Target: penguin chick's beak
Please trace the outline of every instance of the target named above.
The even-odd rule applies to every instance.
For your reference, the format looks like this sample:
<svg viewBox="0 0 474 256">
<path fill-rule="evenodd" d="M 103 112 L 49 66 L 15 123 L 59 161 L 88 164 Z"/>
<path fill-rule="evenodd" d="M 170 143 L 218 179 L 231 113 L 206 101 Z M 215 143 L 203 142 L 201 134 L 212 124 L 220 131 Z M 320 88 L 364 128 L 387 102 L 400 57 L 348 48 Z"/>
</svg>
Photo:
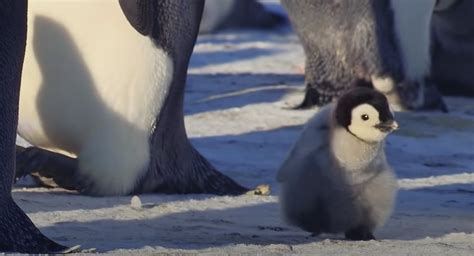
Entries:
<svg viewBox="0 0 474 256">
<path fill-rule="evenodd" d="M 399 127 L 398 123 L 394 120 L 388 120 L 388 121 L 375 125 L 375 128 L 379 129 L 381 131 L 387 133 L 393 132 L 395 130 L 399 129 Z"/>
</svg>

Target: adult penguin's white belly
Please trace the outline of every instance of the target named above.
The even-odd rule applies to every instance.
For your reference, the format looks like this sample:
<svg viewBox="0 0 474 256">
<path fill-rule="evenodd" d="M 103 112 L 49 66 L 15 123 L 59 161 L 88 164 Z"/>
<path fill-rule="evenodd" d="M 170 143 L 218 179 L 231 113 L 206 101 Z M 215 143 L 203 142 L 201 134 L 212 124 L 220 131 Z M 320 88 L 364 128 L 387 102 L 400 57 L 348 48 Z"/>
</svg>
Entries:
<svg viewBox="0 0 474 256">
<path fill-rule="evenodd" d="M 146 170 L 149 159 L 149 136 L 170 85 L 173 71 L 173 62 L 163 50 L 156 48 L 151 39 L 140 34 L 131 26 L 122 12 L 118 0 L 84 1 L 44 0 L 29 0 L 28 37 L 22 82 L 18 133 L 33 145 L 56 151 L 66 152 L 78 156 L 80 171 L 101 183 L 99 187 L 111 189 L 108 193 L 120 194 L 131 189 Z"/>
</svg>

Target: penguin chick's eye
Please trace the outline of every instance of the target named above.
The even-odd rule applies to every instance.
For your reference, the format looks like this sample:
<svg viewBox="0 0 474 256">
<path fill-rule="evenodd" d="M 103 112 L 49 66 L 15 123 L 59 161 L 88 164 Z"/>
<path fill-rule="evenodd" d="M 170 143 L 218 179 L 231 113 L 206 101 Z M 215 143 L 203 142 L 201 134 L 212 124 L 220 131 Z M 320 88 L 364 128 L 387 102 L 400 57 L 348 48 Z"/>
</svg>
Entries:
<svg viewBox="0 0 474 256">
<path fill-rule="evenodd" d="M 362 116 L 361 114 L 361 118 L 364 122 L 365 121 L 369 120 L 369 116 L 367 114 L 363 114 Z"/>
</svg>

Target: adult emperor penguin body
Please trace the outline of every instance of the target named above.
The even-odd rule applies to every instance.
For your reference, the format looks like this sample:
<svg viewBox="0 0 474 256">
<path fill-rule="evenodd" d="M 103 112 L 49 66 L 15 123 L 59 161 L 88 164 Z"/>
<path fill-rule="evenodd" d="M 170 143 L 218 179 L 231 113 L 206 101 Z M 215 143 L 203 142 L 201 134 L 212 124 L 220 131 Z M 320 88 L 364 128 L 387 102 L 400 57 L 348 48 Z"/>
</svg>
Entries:
<svg viewBox="0 0 474 256">
<path fill-rule="evenodd" d="M 348 89 L 358 80 L 364 80 L 385 94 L 397 109 L 447 109 L 436 87 L 429 79 L 430 63 L 430 27 L 431 15 L 437 0 L 370 0 L 352 1 L 300 0 L 281 0 L 288 13 L 290 20 L 299 37 L 304 49 L 306 57 L 305 76 L 306 96 L 299 108 L 305 108 L 317 105 L 322 106 L 335 99 Z"/>
<path fill-rule="evenodd" d="M 50 240 L 39 231 L 25 214 L 15 203 L 12 198 L 11 191 L 14 174 L 15 162 L 15 146 L 19 91 L 20 82 L 26 38 L 26 9 L 27 5 L 26 0 L 0 0 L 0 253 L 5 252 L 38 253 L 59 252 L 66 248 Z"/>
<path fill-rule="evenodd" d="M 440 6 L 435 9 L 432 20 L 433 57 L 432 72 L 434 81 L 438 84 L 442 93 L 465 96 L 474 96 L 474 1 L 466 0 L 440 0 Z"/>
<path fill-rule="evenodd" d="M 384 137 L 399 126 L 394 119 L 386 98 L 381 93 L 369 88 L 358 88 L 347 91 L 338 101 L 323 108 L 309 121 L 289 155 L 280 168 L 277 178 L 281 186 L 280 202 L 284 219 L 289 223 L 314 234 L 345 232 L 346 238 L 354 240 L 367 240 L 374 239 L 373 230 L 383 224 L 392 211 L 397 186 L 395 176 L 386 159 L 384 151 Z"/>
<path fill-rule="evenodd" d="M 183 113 L 184 90 L 189 59 L 197 36 L 204 1 L 149 0 L 106 0 L 86 2 L 31 0 L 29 4 L 28 40 L 20 103 L 19 134 L 36 147 L 28 149 L 19 156 L 19 175 L 40 170 L 47 176 L 52 176 L 60 186 L 77 189 L 86 194 L 99 195 L 120 195 L 145 192 L 239 194 L 248 190 L 213 168 L 211 164 L 194 149 L 186 136 Z"/>
</svg>

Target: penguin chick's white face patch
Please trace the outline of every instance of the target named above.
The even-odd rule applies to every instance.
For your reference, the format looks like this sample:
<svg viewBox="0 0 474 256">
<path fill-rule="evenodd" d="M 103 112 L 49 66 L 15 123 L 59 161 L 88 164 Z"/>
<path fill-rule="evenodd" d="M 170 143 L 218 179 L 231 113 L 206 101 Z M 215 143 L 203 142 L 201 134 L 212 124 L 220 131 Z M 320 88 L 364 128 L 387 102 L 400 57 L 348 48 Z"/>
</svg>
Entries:
<svg viewBox="0 0 474 256">
<path fill-rule="evenodd" d="M 352 110 L 351 115 L 351 122 L 348 129 L 353 135 L 365 141 L 370 142 L 380 142 L 386 137 L 388 133 L 382 131 L 375 126 L 379 125 L 381 122 L 379 116 L 380 115 L 376 108 L 369 104 L 365 103 L 357 106 Z"/>
</svg>

